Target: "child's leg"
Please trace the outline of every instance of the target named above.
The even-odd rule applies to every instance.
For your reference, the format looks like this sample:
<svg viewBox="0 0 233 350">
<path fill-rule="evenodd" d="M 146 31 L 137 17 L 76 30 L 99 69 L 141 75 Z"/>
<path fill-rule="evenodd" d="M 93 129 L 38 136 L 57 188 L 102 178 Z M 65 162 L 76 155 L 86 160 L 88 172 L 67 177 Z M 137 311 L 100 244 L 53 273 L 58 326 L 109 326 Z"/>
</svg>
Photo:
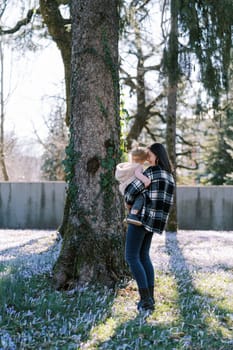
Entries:
<svg viewBox="0 0 233 350">
<path fill-rule="evenodd" d="M 141 194 L 139 194 L 136 198 L 131 208 L 130 213 L 137 215 L 141 210 L 143 206 L 144 202 L 144 196 Z"/>
<path fill-rule="evenodd" d="M 144 196 L 141 194 L 139 194 L 136 198 L 130 210 L 130 212 L 127 218 L 127 222 L 138 226 L 141 226 L 142 224 L 137 215 L 141 210 L 144 202 Z"/>
</svg>

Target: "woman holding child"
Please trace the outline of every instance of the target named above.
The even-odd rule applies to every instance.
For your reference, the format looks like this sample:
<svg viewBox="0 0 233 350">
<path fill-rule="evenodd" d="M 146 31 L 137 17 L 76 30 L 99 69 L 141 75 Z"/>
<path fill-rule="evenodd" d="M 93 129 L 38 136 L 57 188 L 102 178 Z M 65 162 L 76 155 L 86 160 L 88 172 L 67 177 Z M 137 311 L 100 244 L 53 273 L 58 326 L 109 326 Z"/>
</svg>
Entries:
<svg viewBox="0 0 233 350">
<path fill-rule="evenodd" d="M 153 143 L 147 150 L 147 160 L 150 166 L 143 172 L 143 176 L 149 178 L 149 184 L 142 178 L 136 176 L 134 180 L 128 184 L 124 191 L 124 197 L 127 206 L 130 210 L 138 196 L 143 197 L 143 201 L 141 209 L 129 214 L 137 216 L 136 221 L 128 219 L 128 228 L 126 238 L 126 260 L 137 283 L 140 297 L 138 308 L 139 311 L 154 309 L 154 269 L 149 254 L 153 233 L 162 234 L 168 217 L 169 211 L 173 201 L 173 195 L 175 187 L 171 164 L 167 153 L 163 145 L 159 143 Z"/>
</svg>

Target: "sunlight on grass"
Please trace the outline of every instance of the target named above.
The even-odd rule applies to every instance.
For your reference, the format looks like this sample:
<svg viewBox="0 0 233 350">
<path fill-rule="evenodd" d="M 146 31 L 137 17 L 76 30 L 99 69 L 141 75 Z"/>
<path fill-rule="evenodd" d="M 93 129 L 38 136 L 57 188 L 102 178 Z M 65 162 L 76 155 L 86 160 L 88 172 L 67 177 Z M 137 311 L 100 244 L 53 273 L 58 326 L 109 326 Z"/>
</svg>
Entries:
<svg viewBox="0 0 233 350">
<path fill-rule="evenodd" d="M 214 273 L 200 273 L 196 275 L 195 282 L 196 288 L 202 293 L 207 295 L 211 298 L 213 298 L 214 302 L 220 307 L 229 309 L 230 312 L 233 312 L 233 304 L 232 300 L 233 292 L 233 282 L 232 273 L 228 271 L 218 271 Z"/>
<path fill-rule="evenodd" d="M 155 299 L 156 301 L 155 310 L 150 320 L 156 319 L 157 324 L 161 323 L 162 324 L 167 323 L 171 324 L 174 323 L 180 319 L 180 313 L 178 301 L 179 292 L 178 294 L 177 284 L 174 276 L 166 274 L 158 274 L 158 275 L 155 281 Z"/>
<path fill-rule="evenodd" d="M 208 315 L 206 315 L 205 321 L 208 326 L 210 332 L 216 334 L 216 335 L 220 334 L 223 339 L 233 340 L 233 304 L 232 300 L 233 290 L 233 282 L 232 275 L 227 271 L 220 271 L 213 273 L 200 273 L 196 275 L 195 280 L 195 284 L 199 292 L 207 296 L 210 306 Z"/>
<path fill-rule="evenodd" d="M 90 336 L 88 341 L 84 343 L 81 344 L 82 349 L 86 349 L 90 350 L 95 349 L 97 348 L 98 344 L 108 340 L 109 338 L 113 336 L 117 323 L 113 318 L 110 318 L 105 321 L 105 323 L 95 326 L 90 332 Z"/>
<path fill-rule="evenodd" d="M 110 314 L 110 317 L 106 319 L 103 323 L 98 324 L 91 329 L 90 334 L 88 341 L 82 344 L 82 349 L 88 349 L 92 350 L 97 348 L 98 344 L 103 343 L 107 341 L 114 336 L 116 328 L 122 324 L 127 322 L 131 319 L 134 319 L 137 314 L 136 311 L 136 302 L 137 294 L 136 287 L 135 283 L 130 283 L 127 288 L 123 289 L 119 289 L 112 306 Z"/>
<path fill-rule="evenodd" d="M 215 334 L 221 334 L 222 337 L 225 338 L 233 339 L 233 333 L 232 335 L 233 326 L 232 328 L 231 326 L 229 330 L 229 324 L 227 326 L 226 322 L 224 326 L 224 321 L 228 320 L 227 319 L 227 318 L 224 319 L 215 315 L 211 315 L 211 316 L 205 318 L 206 323 L 208 326 L 210 333 Z"/>
</svg>

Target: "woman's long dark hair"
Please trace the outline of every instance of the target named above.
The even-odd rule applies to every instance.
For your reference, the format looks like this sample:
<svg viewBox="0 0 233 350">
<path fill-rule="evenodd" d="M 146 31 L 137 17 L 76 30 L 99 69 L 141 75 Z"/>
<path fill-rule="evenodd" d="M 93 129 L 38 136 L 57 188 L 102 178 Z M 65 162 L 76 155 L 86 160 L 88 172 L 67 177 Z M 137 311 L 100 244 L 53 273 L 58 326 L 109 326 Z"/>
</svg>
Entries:
<svg viewBox="0 0 233 350">
<path fill-rule="evenodd" d="M 155 154 L 158 160 L 158 164 L 162 169 L 168 171 L 166 172 L 172 173 L 173 171 L 173 169 L 167 152 L 163 145 L 160 143 L 155 143 L 148 147 L 148 148 L 151 152 Z"/>
</svg>

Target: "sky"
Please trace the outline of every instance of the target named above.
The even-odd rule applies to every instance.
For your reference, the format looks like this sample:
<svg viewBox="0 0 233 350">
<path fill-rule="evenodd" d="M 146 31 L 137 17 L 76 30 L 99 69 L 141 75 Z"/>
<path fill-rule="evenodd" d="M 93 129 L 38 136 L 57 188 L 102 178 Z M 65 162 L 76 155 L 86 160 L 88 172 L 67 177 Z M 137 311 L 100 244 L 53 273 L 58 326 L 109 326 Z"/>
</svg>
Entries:
<svg viewBox="0 0 233 350">
<path fill-rule="evenodd" d="M 45 49 L 34 52 L 27 52 L 19 57 L 14 53 L 6 52 L 4 59 L 4 74 L 5 108 L 5 133 L 14 133 L 24 146 L 25 151 L 31 151 L 35 149 L 35 134 L 34 129 L 36 129 L 39 136 L 43 139 L 47 136 L 47 129 L 44 122 L 44 118 L 48 117 L 51 107 L 48 102 L 48 100 L 43 102 L 43 97 L 48 96 L 53 96 L 62 92 L 62 83 L 64 76 L 63 64 L 58 49 L 52 41 Z"/>
<path fill-rule="evenodd" d="M 4 124 L 5 134 L 13 132 L 21 142 L 23 148 L 28 152 L 32 152 L 38 149 L 35 134 L 34 129 L 36 129 L 38 134 L 42 139 L 46 137 L 48 131 L 43 120 L 49 117 L 51 106 L 49 101 L 44 99 L 45 96 L 60 96 L 64 97 L 64 72 L 63 63 L 58 49 L 55 43 L 51 40 L 45 39 L 38 34 L 37 39 L 32 34 L 31 42 L 39 47 L 34 52 L 28 50 L 26 40 L 31 37 L 25 38 L 25 49 L 15 49 L 12 53 L 4 44 L 4 40 L 11 40 L 9 35 L 1 38 L 4 49 L 4 96 L 5 122 Z M 14 0 L 10 0 L 7 5 L 0 19 L 0 23 L 5 29 L 13 28 L 19 19 L 25 18 L 28 7 L 32 8 L 36 8 L 40 5 L 38 0 L 31 0 L 28 2 L 19 2 Z M 64 16 L 66 16 L 63 6 L 59 6 Z M 32 25 L 37 26 L 36 18 Z M 23 38 L 20 43 L 23 45 Z"/>
</svg>

